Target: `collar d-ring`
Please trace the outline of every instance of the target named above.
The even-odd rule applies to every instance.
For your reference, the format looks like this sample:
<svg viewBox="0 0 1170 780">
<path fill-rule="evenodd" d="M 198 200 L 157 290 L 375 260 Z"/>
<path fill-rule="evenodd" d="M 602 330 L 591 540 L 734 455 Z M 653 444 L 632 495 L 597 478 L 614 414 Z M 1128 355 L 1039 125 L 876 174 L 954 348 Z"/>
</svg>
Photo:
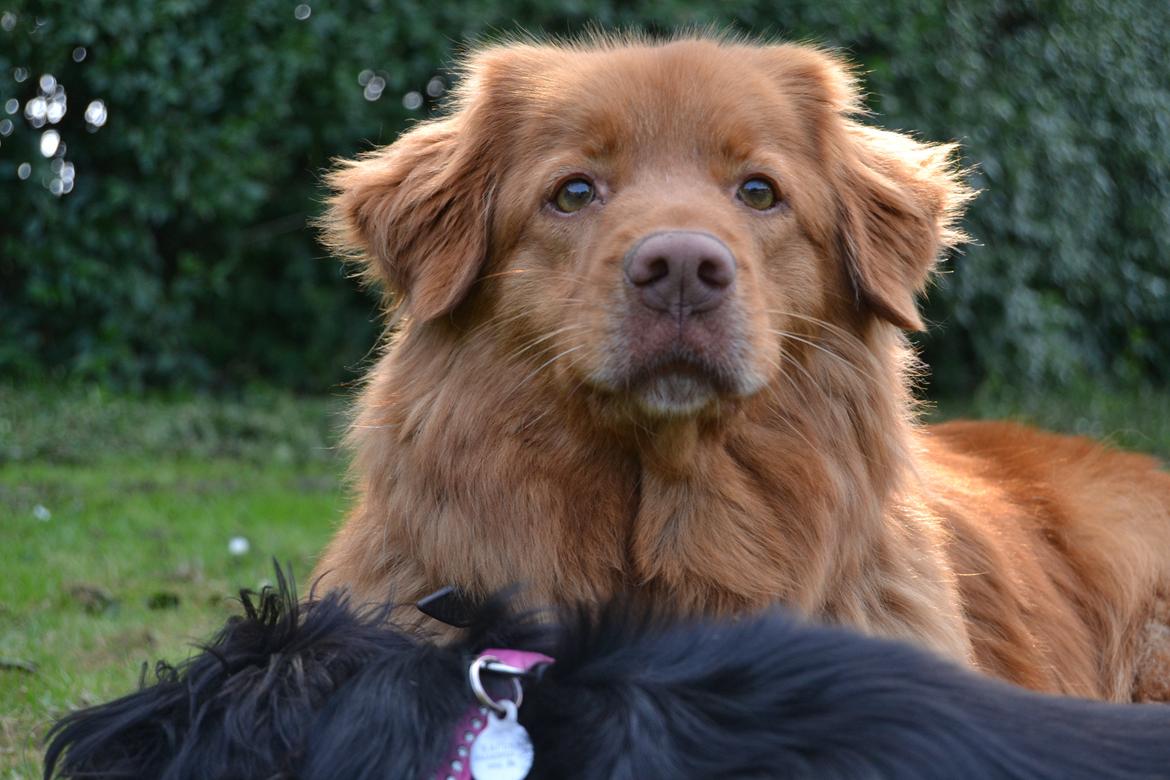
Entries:
<svg viewBox="0 0 1170 780">
<path fill-rule="evenodd" d="M 501 663 L 497 657 L 490 655 L 480 655 L 470 664 L 468 675 L 471 689 L 480 703 L 488 707 L 501 716 L 506 715 L 506 709 L 489 695 L 483 685 L 480 675 L 486 666 L 490 672 L 492 664 L 501 667 L 500 672 L 508 673 L 512 668 Z M 523 689 L 518 677 L 514 675 L 510 677 L 515 694 L 513 704 L 518 709 L 522 703 Z M 514 670 L 523 674 L 523 670 Z"/>
</svg>

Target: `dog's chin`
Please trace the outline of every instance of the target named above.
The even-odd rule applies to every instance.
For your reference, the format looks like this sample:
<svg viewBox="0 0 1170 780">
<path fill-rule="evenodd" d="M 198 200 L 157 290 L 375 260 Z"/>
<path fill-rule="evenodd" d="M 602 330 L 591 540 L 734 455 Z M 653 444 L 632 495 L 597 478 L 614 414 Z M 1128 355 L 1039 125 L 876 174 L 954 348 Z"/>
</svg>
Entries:
<svg viewBox="0 0 1170 780">
<path fill-rule="evenodd" d="M 700 417 L 718 409 L 721 405 L 750 397 L 765 386 L 766 379 L 744 365 L 721 365 L 687 355 L 682 356 L 667 354 L 641 365 L 622 365 L 619 370 L 602 370 L 587 376 L 583 383 L 599 391 L 603 404 L 622 417 L 665 419 L 683 419 Z"/>
<path fill-rule="evenodd" d="M 696 373 L 668 371 L 646 378 L 633 391 L 633 398 L 641 411 L 650 416 L 662 418 L 690 417 L 696 415 L 719 399 L 720 393 L 711 379 Z"/>
</svg>

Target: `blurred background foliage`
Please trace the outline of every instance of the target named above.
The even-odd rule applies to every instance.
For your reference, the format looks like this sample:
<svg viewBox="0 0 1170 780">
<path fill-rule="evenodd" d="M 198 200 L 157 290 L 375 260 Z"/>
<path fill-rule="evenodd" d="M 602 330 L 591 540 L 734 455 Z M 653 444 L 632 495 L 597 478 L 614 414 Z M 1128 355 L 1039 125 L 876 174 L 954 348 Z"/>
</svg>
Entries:
<svg viewBox="0 0 1170 780">
<path fill-rule="evenodd" d="M 967 229 L 979 242 L 949 264 L 926 309 L 935 327 L 922 343 L 941 393 L 1007 384 L 1036 387 L 1084 380 L 1164 386 L 1170 378 L 1170 117 L 1170 4 L 1138 0 L 1030 0 L 941 3 L 934 0 L 794 0 L 739 3 L 587 0 L 500 0 L 472 2 L 369 0 L 216 2 L 212 0 L 61 0 L 35 3 L 0 0 L 0 377 L 13 381 L 96 381 L 118 389 L 162 388 L 228 391 L 261 383 L 318 393 L 355 376 L 377 335 L 376 299 L 360 290 L 320 248 L 306 222 L 320 209 L 320 173 L 331 159 L 389 142 L 410 122 L 434 113 L 450 83 L 446 69 L 463 43 L 519 29 L 557 34 L 580 32 L 590 24 L 665 32 L 687 25 L 708 25 L 841 47 L 862 65 L 876 122 L 934 140 L 958 139 L 982 195 L 971 209 Z M 64 88 L 68 112 L 39 128 L 24 112 L 41 90 L 44 73 Z M 86 121 L 86 106 L 101 99 L 109 116 L 99 128 Z M 42 132 L 57 129 L 65 150 L 43 156 Z M 72 192 L 52 194 L 64 163 L 73 164 Z"/>
</svg>

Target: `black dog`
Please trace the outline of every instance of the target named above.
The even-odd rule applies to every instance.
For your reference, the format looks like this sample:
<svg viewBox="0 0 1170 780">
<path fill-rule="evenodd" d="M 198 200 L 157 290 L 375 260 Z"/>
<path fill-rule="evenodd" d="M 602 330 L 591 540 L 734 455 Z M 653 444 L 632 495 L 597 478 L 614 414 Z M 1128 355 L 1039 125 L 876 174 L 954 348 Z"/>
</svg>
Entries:
<svg viewBox="0 0 1170 780">
<path fill-rule="evenodd" d="M 464 641 L 442 648 L 386 628 L 386 610 L 357 612 L 334 594 L 300 606 L 282 580 L 280 589 L 242 598 L 246 616 L 232 619 L 207 649 L 178 668 L 160 664 L 156 683 L 124 698 L 67 716 L 52 730 L 44 776 L 187 778 L 424 778 L 443 766 L 457 722 L 473 701 L 467 682 L 468 663 L 484 646 L 537 650 L 557 659 L 538 678 L 526 681 L 520 716 L 535 746 L 534 778 L 1143 778 L 1170 777 L 1170 706 L 1114 705 L 1037 695 L 964 671 L 910 647 L 833 628 L 810 626 L 778 614 L 735 622 L 678 622 L 617 605 L 547 623 L 510 612 L 500 598 L 481 608 Z"/>
</svg>

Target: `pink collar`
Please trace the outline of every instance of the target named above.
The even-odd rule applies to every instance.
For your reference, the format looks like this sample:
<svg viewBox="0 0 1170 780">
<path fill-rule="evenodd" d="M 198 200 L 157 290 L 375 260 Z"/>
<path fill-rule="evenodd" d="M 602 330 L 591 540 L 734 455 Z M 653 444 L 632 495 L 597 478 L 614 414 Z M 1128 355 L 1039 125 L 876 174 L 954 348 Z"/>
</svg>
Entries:
<svg viewBox="0 0 1170 780">
<path fill-rule="evenodd" d="M 487 725 L 488 718 L 493 716 L 486 704 L 476 701 L 471 705 L 457 724 L 452 739 L 451 747 L 444 761 L 432 776 L 436 780 L 473 780 L 470 768 L 470 755 L 471 747 Z M 515 668 L 523 675 L 538 665 L 554 663 L 554 659 L 539 653 L 507 649 L 488 648 L 482 651 L 476 660 L 492 657 L 500 664 Z"/>
<path fill-rule="evenodd" d="M 552 664 L 555 660 L 546 655 L 540 653 L 507 649 L 498 649 L 490 648 L 483 651 L 480 656 L 490 656 L 494 657 L 504 664 L 515 667 L 527 672 L 538 665 Z"/>
</svg>

